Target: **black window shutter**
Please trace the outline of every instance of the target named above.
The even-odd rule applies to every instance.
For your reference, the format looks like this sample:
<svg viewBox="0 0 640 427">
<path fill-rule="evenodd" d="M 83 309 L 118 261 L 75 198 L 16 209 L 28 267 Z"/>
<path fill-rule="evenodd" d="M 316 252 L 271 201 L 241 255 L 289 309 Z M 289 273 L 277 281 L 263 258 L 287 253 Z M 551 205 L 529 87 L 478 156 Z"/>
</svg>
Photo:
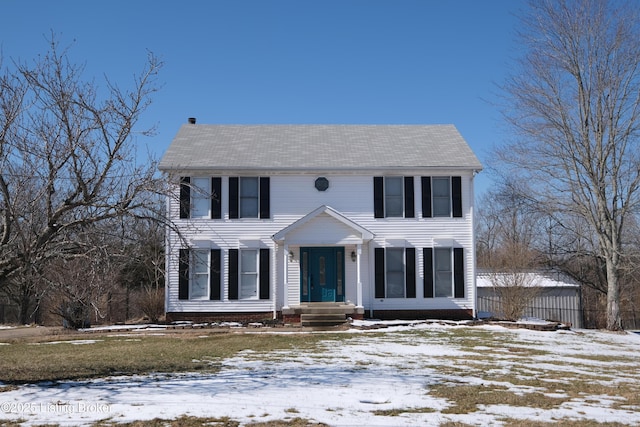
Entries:
<svg viewBox="0 0 640 427">
<path fill-rule="evenodd" d="M 415 259 L 416 253 L 415 248 L 406 248 L 405 252 L 406 264 L 406 271 L 405 275 L 406 285 L 406 298 L 416 298 L 416 270 Z"/>
<path fill-rule="evenodd" d="M 422 207 L 422 217 L 427 218 L 432 217 L 432 205 L 431 182 L 431 177 L 421 177 L 421 181 Z"/>
<path fill-rule="evenodd" d="M 261 177 L 259 180 L 259 217 L 265 219 L 270 217 L 270 177 Z"/>
<path fill-rule="evenodd" d="M 221 249 L 212 249 L 211 252 L 210 275 L 210 300 L 221 300 Z"/>
<path fill-rule="evenodd" d="M 374 177 L 374 218 L 384 218 L 384 198 L 383 181 L 384 183 L 383 177 Z"/>
<path fill-rule="evenodd" d="M 424 272 L 424 298 L 434 298 L 434 288 L 433 265 L 433 248 L 423 248 Z"/>
<path fill-rule="evenodd" d="M 454 248 L 454 298 L 464 298 L 464 292 L 465 288 L 464 281 L 464 263 L 463 248 Z"/>
<path fill-rule="evenodd" d="M 179 216 L 182 220 L 190 217 L 190 181 L 190 177 L 181 177 L 180 180 L 179 210 Z"/>
<path fill-rule="evenodd" d="M 234 218 L 239 218 L 239 177 L 229 177 L 229 218 L 236 219 Z"/>
<path fill-rule="evenodd" d="M 375 248 L 375 298 L 385 298 L 385 255 L 384 248 Z"/>
<path fill-rule="evenodd" d="M 259 256 L 259 298 L 262 299 L 270 299 L 269 291 L 270 289 L 270 253 L 269 249 L 260 249 Z"/>
<path fill-rule="evenodd" d="M 404 210 L 405 218 L 415 218 L 414 197 L 414 179 L 411 175 L 411 177 L 404 177 L 404 198 L 405 196 L 404 205 Z"/>
<path fill-rule="evenodd" d="M 460 175 L 451 177 L 452 191 L 452 213 L 453 217 L 462 217 L 462 200 L 461 179 Z"/>
<path fill-rule="evenodd" d="M 179 249 L 179 266 L 178 289 L 178 299 L 183 300 L 189 299 L 189 249 Z"/>
<path fill-rule="evenodd" d="M 220 219 L 222 214 L 221 206 L 222 198 L 221 181 L 223 180 L 219 177 L 212 177 L 211 182 L 211 219 Z"/>
<path fill-rule="evenodd" d="M 229 270 L 228 274 L 229 278 L 229 294 L 228 296 L 229 300 L 238 300 L 238 284 L 239 274 L 238 270 L 239 266 L 238 262 L 239 260 L 239 249 L 229 249 Z"/>
</svg>

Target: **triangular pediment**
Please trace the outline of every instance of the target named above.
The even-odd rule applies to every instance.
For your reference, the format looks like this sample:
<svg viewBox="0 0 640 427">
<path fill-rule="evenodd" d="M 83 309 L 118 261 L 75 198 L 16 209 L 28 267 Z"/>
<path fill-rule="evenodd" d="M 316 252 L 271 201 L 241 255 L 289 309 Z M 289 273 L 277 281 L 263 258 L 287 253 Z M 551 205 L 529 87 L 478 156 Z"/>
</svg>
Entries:
<svg viewBox="0 0 640 427">
<path fill-rule="evenodd" d="M 278 242 L 284 242 L 288 244 L 301 245 L 332 245 L 361 244 L 372 239 L 374 234 L 354 221 L 329 206 L 323 205 L 294 222 L 274 235 L 273 239 Z"/>
</svg>

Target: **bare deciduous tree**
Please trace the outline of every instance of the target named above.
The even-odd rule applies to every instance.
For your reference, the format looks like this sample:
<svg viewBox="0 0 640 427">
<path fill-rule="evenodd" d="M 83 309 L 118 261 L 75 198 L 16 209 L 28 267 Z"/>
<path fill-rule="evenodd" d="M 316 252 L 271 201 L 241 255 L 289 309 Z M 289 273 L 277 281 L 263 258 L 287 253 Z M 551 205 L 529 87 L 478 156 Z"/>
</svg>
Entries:
<svg viewBox="0 0 640 427">
<path fill-rule="evenodd" d="M 164 313 L 164 279 L 165 275 L 164 226 L 160 221 L 138 220 L 126 227 L 129 232 L 127 243 L 124 247 L 123 254 L 125 258 L 121 264 L 118 279 L 121 285 L 125 287 L 128 295 L 133 290 L 138 291 L 139 295 L 137 300 L 138 306 L 145 316 L 152 322 L 157 322 Z"/>
<path fill-rule="evenodd" d="M 538 268 L 538 258 L 535 252 L 518 242 L 513 242 L 504 246 L 495 254 L 489 267 L 489 278 L 499 302 L 503 317 L 508 320 L 516 321 L 524 315 L 525 311 L 541 293 L 536 272 Z"/>
<path fill-rule="evenodd" d="M 161 184 L 155 176 L 156 166 L 154 161 L 138 159 L 135 150 L 135 136 L 149 133 L 136 127 L 157 89 L 156 78 L 162 63 L 150 53 L 147 63 L 140 74 L 134 77 L 132 89 L 124 90 L 107 79 L 102 88 L 93 81 L 84 81 L 82 75 L 83 67 L 71 63 L 67 50 L 60 50 L 58 43 L 52 38 L 49 51 L 33 63 L 13 62 L 0 66 L 0 286 L 4 287 L 45 271 L 48 264 L 85 256 L 96 248 L 89 247 L 95 240 L 81 238 L 87 231 L 99 223 L 126 216 L 158 217 L 151 210 L 157 206 L 154 196 Z"/>
<path fill-rule="evenodd" d="M 640 116 L 640 24 L 637 3 L 597 0 L 530 1 L 530 13 L 523 17 L 520 36 L 525 52 L 517 69 L 503 87 L 510 103 L 505 115 L 519 136 L 515 142 L 498 150 L 505 178 L 525 188 L 525 194 L 548 213 L 581 218 L 595 238 L 595 254 L 604 260 L 607 285 L 607 329 L 621 330 L 619 278 L 622 249 L 622 231 L 628 217 L 636 213 L 640 199 L 640 147 L 638 143 Z"/>
<path fill-rule="evenodd" d="M 542 266 L 544 259 L 536 248 L 541 245 L 542 217 L 529 205 L 529 200 L 508 188 L 501 188 L 500 190 L 486 193 L 480 206 L 477 225 L 478 264 L 481 269 L 486 270 L 498 303 L 501 317 L 513 321 L 520 319 L 524 314 L 526 309 L 540 293 L 535 272 Z"/>
</svg>

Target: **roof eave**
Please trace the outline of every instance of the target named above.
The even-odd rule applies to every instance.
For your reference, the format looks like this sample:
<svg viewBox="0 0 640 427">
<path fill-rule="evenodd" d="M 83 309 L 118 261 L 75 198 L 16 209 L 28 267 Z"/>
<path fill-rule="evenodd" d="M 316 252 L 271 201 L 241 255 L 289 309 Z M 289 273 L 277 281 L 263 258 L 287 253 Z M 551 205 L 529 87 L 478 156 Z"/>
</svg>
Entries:
<svg viewBox="0 0 640 427">
<path fill-rule="evenodd" d="M 267 167 L 241 166 L 204 166 L 164 165 L 160 164 L 157 168 L 163 172 L 177 171 L 184 172 L 195 172 L 218 171 L 222 172 L 239 171 L 257 171 L 261 172 L 302 173 L 320 172 L 327 173 L 334 173 L 394 171 L 419 170 L 461 170 L 473 172 L 479 172 L 483 170 L 482 165 L 468 165 L 464 166 L 456 165 L 422 166 L 377 166 L 355 167 Z"/>
</svg>

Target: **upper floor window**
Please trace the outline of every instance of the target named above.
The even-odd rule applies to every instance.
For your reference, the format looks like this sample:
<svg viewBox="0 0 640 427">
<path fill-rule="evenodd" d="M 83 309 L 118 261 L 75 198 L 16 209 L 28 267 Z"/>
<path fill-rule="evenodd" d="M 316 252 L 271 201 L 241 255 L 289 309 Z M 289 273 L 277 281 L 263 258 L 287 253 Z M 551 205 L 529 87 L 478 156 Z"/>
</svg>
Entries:
<svg viewBox="0 0 640 427">
<path fill-rule="evenodd" d="M 422 197 L 422 217 L 462 217 L 462 202 L 461 177 L 456 176 L 450 177 L 421 177 Z"/>
<path fill-rule="evenodd" d="M 413 177 L 402 177 L 394 176 L 392 177 L 374 177 L 374 218 L 400 217 L 411 218 L 415 217 L 414 200 L 414 192 Z"/>
<path fill-rule="evenodd" d="M 229 218 L 270 218 L 270 181 L 269 177 L 229 177 Z"/>
<path fill-rule="evenodd" d="M 401 177 L 385 177 L 384 182 L 384 201 L 385 217 L 402 217 L 404 213 L 403 181 Z"/>
<path fill-rule="evenodd" d="M 180 180 L 180 218 L 204 218 L 221 219 L 221 177 L 182 177 Z"/>
<path fill-rule="evenodd" d="M 434 177 L 432 180 L 432 189 L 433 217 L 447 217 L 451 216 L 451 185 L 449 177 Z"/>
<path fill-rule="evenodd" d="M 240 184 L 239 192 L 240 202 L 240 217 L 245 218 L 257 218 L 259 211 L 259 194 L 258 177 L 240 177 Z"/>
<path fill-rule="evenodd" d="M 210 218 L 211 212 L 211 182 L 210 178 L 204 177 L 206 178 L 192 177 L 191 202 L 192 209 L 191 214 L 191 218 Z"/>
</svg>

